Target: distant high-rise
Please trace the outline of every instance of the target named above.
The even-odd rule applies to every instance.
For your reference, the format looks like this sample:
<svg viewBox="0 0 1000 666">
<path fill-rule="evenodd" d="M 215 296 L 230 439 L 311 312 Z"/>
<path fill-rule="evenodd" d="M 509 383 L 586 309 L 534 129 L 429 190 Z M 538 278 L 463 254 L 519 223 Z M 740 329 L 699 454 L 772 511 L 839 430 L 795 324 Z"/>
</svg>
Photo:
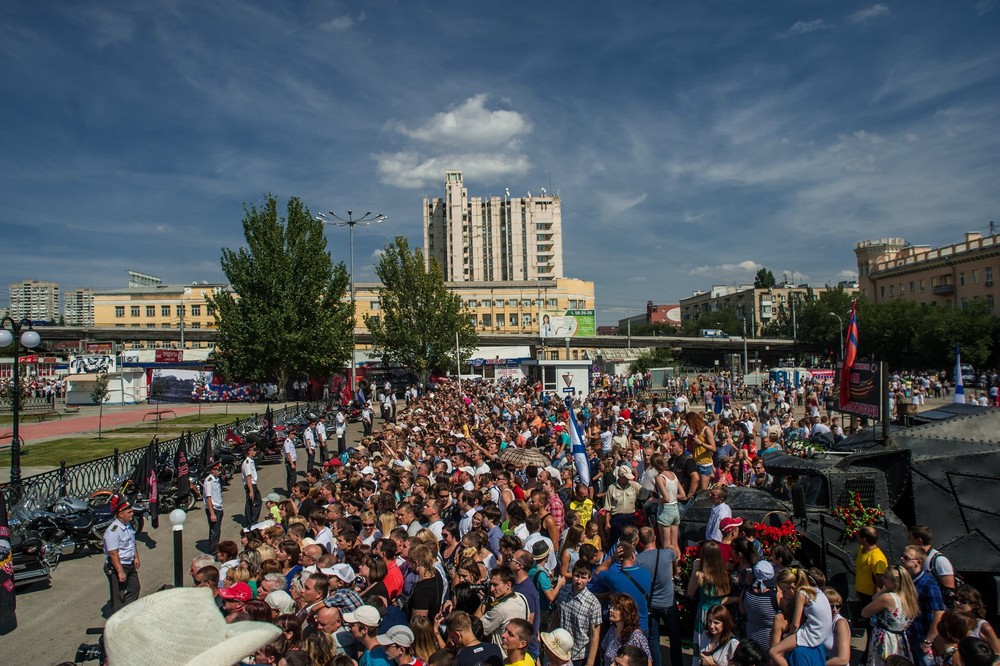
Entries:
<svg viewBox="0 0 1000 666">
<path fill-rule="evenodd" d="M 76 288 L 64 294 L 64 317 L 66 326 L 94 327 L 94 297 L 93 290 L 89 288 Z"/>
<path fill-rule="evenodd" d="M 523 197 L 497 196 L 470 198 L 464 185 L 461 171 L 447 171 L 445 177 L 445 198 L 423 199 L 424 250 L 426 256 L 435 258 L 441 265 L 445 281 L 458 282 L 482 281 L 497 282 L 552 280 L 563 277 L 561 199 L 542 190 L 540 195 Z"/>
<path fill-rule="evenodd" d="M 25 319 L 36 321 L 54 322 L 58 320 L 60 300 L 60 287 L 58 283 L 33 280 L 26 280 L 21 282 L 9 284 L 9 309 L 11 317 L 18 320 Z"/>
</svg>

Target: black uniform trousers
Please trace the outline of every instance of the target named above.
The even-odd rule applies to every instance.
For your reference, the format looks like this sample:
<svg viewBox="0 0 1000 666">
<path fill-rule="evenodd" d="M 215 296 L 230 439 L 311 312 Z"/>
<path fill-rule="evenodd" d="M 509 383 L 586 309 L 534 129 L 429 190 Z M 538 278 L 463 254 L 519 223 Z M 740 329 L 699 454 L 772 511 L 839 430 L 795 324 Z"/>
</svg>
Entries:
<svg viewBox="0 0 1000 666">
<path fill-rule="evenodd" d="M 262 504 L 262 498 L 258 486 L 254 483 L 252 494 L 244 487 L 246 498 L 245 510 L 244 514 L 246 523 L 245 527 L 249 528 L 251 525 L 256 524 L 259 520 Z"/>
<path fill-rule="evenodd" d="M 126 581 L 120 583 L 117 572 L 110 563 L 105 563 L 105 573 L 109 580 L 111 612 L 116 612 L 126 605 L 138 599 L 140 592 L 140 583 L 137 571 L 132 563 L 126 564 L 122 563 L 122 568 L 126 575 Z"/>
<path fill-rule="evenodd" d="M 222 522 L 224 513 L 223 509 L 215 509 L 216 521 L 212 522 L 210 513 L 206 507 L 206 517 L 209 529 L 209 542 L 207 552 L 214 556 L 217 552 L 218 545 L 220 540 Z"/>
</svg>

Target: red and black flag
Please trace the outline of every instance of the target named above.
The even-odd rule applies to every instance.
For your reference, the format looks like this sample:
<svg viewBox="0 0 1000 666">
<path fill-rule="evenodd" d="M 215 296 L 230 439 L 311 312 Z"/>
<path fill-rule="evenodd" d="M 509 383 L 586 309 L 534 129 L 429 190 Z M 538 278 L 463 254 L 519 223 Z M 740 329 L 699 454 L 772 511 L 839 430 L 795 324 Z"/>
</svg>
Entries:
<svg viewBox="0 0 1000 666">
<path fill-rule="evenodd" d="M 131 479 L 133 487 L 148 498 L 150 517 L 154 529 L 158 528 L 159 522 L 159 516 L 157 477 L 158 441 L 154 438 L 147 447 L 133 472 Z"/>
<path fill-rule="evenodd" d="M 13 556 L 5 492 L 0 492 L 0 635 L 8 633 L 17 627 Z"/>
<path fill-rule="evenodd" d="M 851 401 L 851 370 L 857 357 L 858 349 L 858 329 L 856 315 L 856 308 L 857 300 L 852 302 L 852 308 L 846 335 L 844 347 L 844 357 L 840 381 L 840 388 L 839 401 L 842 409 Z"/>
<path fill-rule="evenodd" d="M 188 447 L 185 441 L 190 441 L 190 433 L 188 433 L 187 439 L 182 431 L 179 441 L 177 449 L 175 453 L 174 466 L 176 473 L 176 481 L 177 485 L 176 498 L 177 504 L 180 505 L 188 496 L 190 489 L 189 476 Z"/>
</svg>

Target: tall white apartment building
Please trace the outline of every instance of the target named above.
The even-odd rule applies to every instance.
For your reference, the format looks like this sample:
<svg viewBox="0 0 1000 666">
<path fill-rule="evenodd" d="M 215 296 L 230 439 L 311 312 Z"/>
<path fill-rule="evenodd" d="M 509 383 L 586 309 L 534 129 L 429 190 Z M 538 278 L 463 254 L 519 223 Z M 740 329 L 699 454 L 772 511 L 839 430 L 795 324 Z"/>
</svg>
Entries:
<svg viewBox="0 0 1000 666">
<path fill-rule="evenodd" d="M 9 284 L 9 309 L 11 317 L 18 320 L 25 319 L 33 321 L 43 321 L 54 322 L 58 319 L 60 307 L 60 287 L 58 283 L 33 280 L 26 280 L 21 282 Z"/>
<path fill-rule="evenodd" d="M 442 267 L 445 282 L 497 282 L 551 280 L 563 277 L 561 199 L 542 190 L 539 195 L 521 197 L 497 196 L 470 198 L 463 184 L 462 171 L 446 171 L 445 180 L 445 198 L 423 199 L 424 250 L 426 258 L 434 257 Z"/>
<path fill-rule="evenodd" d="M 94 327 L 94 291 L 89 288 L 76 288 L 64 294 L 64 317 L 66 326 Z"/>
</svg>

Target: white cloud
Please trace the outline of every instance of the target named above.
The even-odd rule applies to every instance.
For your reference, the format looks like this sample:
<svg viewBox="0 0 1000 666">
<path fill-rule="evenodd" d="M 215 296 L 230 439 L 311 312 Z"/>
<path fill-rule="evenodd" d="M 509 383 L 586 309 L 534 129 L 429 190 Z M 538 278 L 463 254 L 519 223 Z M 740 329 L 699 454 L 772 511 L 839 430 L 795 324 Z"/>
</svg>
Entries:
<svg viewBox="0 0 1000 666">
<path fill-rule="evenodd" d="M 700 266 L 689 271 L 689 275 L 715 275 L 724 273 L 733 274 L 738 274 L 742 273 L 749 274 L 754 273 L 764 267 L 762 265 L 750 260 L 745 260 L 735 264 L 707 265 Z"/>
<path fill-rule="evenodd" d="M 518 151 L 490 153 L 459 153 L 425 157 L 411 150 L 393 153 L 375 155 L 379 175 L 382 182 L 402 188 L 415 189 L 430 186 L 440 186 L 446 170 L 459 169 L 471 180 L 488 184 L 509 176 L 521 175 L 527 172 L 531 165 L 527 157 Z"/>
<path fill-rule="evenodd" d="M 838 281 L 857 281 L 857 270 L 843 270 L 836 274 Z"/>
<path fill-rule="evenodd" d="M 344 31 L 349 29 L 358 23 L 364 20 L 364 13 L 362 13 L 356 18 L 348 14 L 345 14 L 334 18 L 321 24 L 321 29 L 339 32 Z"/>
<path fill-rule="evenodd" d="M 805 34 L 821 30 L 828 29 L 834 27 L 822 19 L 817 19 L 810 21 L 797 21 L 786 31 L 785 35 L 792 35 Z"/>
<path fill-rule="evenodd" d="M 530 122 L 520 113 L 510 110 L 491 110 L 486 107 L 487 94 L 480 94 L 470 98 L 446 111 L 435 114 L 430 120 L 421 126 L 413 129 L 399 125 L 398 130 L 407 137 L 428 143 L 455 146 L 495 147 L 504 145 L 519 136 L 529 133 L 532 128 Z"/>
<path fill-rule="evenodd" d="M 866 23 L 874 19 L 891 15 L 889 7 L 883 3 L 878 3 L 870 7 L 859 10 L 853 13 L 849 16 L 849 20 L 854 23 L 859 24 Z"/>
</svg>

